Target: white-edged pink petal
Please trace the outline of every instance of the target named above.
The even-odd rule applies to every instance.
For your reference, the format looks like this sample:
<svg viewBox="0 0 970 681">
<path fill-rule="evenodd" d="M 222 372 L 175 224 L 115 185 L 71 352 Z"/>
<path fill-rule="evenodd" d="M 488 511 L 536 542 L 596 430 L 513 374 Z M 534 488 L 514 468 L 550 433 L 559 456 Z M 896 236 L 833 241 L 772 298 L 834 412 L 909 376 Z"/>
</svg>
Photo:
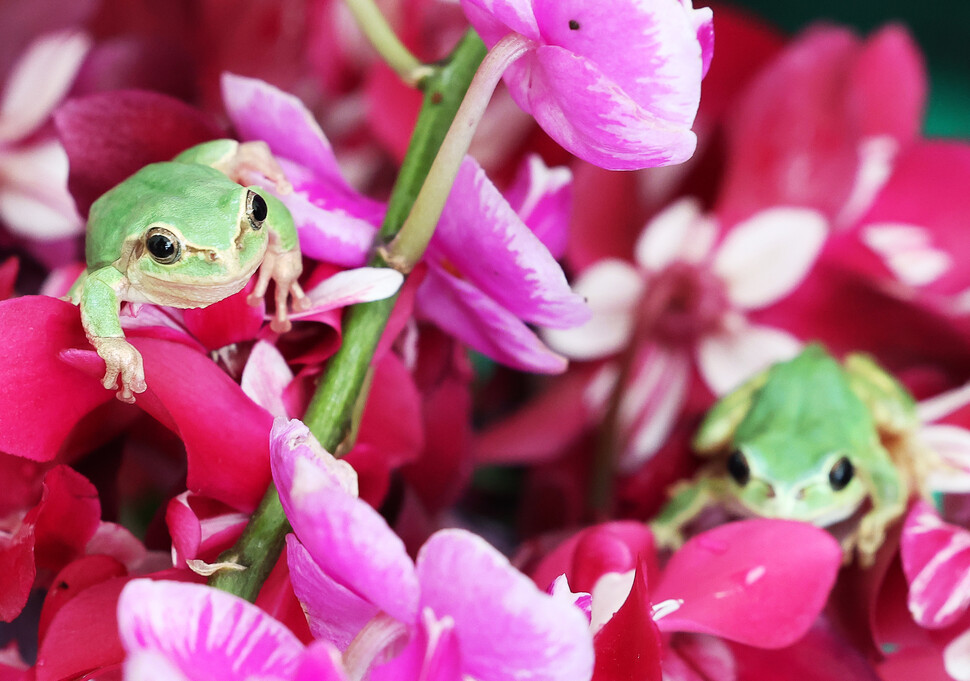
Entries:
<svg viewBox="0 0 970 681">
<path fill-rule="evenodd" d="M 308 310 L 291 314 L 290 318 L 295 320 L 314 315 L 326 310 L 339 308 L 359 303 L 385 299 L 397 293 L 404 281 L 403 274 L 390 268 L 361 267 L 338 272 L 305 293 L 311 301 L 311 306 Z"/>
<path fill-rule="evenodd" d="M 917 405 L 917 412 L 921 421 L 925 423 L 936 422 L 970 403 L 970 382 L 961 386 L 926 399 L 921 400 Z"/>
<path fill-rule="evenodd" d="M 135 651 L 126 656 L 123 667 L 125 681 L 194 681 L 193 677 L 185 673 L 164 655 L 155 651 Z"/>
<path fill-rule="evenodd" d="M 430 608 L 424 608 L 417 626 L 404 650 L 396 657 L 386 664 L 375 667 L 371 672 L 369 677 L 370 681 L 408 681 L 412 679 L 422 681 L 460 681 L 471 678 L 462 674 L 461 653 L 453 619 L 447 616 L 439 619 Z"/>
<path fill-rule="evenodd" d="M 522 34 L 531 39 L 538 39 L 539 31 L 531 0 L 460 0 L 464 11 L 468 13 L 470 8 L 477 10 L 483 18 L 487 16 L 489 20 L 489 26 L 499 38 L 512 31 Z"/>
<path fill-rule="evenodd" d="M 779 207 L 762 211 L 732 229 L 718 249 L 713 263 L 714 271 L 725 280 L 730 301 L 741 308 L 754 309 L 764 307 L 784 297 L 798 286 L 812 267 L 824 243 L 828 229 L 827 221 L 821 213 L 806 208 Z"/>
<path fill-rule="evenodd" d="M 644 269 L 651 272 L 657 272 L 673 262 L 682 261 L 693 263 L 700 262 L 709 252 L 717 231 L 716 223 L 712 220 L 703 218 L 700 204 L 696 199 L 686 198 L 674 203 L 656 215 L 646 226 L 637 241 L 635 248 L 635 261 Z"/>
<path fill-rule="evenodd" d="M 908 607 L 915 621 L 921 626 L 934 629 L 944 628 L 954 623 L 965 614 L 970 604 L 970 530 L 944 522 L 929 504 L 921 501 L 913 506 L 905 521 L 901 542 L 901 555 L 904 571 L 909 584 Z"/>
<path fill-rule="evenodd" d="M 295 377 L 279 350 L 271 343 L 260 340 L 254 345 L 241 375 L 240 386 L 244 393 L 274 416 L 286 418 L 288 416 L 283 398 L 283 391 Z"/>
<path fill-rule="evenodd" d="M 241 139 L 265 141 L 276 155 L 299 163 L 335 185 L 350 190 L 342 176 L 331 145 L 311 113 L 298 98 L 258 79 L 227 73 L 222 73 L 221 86 L 223 102 L 227 113 Z"/>
<path fill-rule="evenodd" d="M 322 571 L 329 577 L 361 598 L 372 603 L 392 617 L 410 625 L 417 618 L 419 589 L 414 567 L 401 539 L 393 532 L 377 511 L 356 496 L 356 473 L 352 476 L 354 489 L 350 490 L 346 462 L 336 460 L 324 451 L 301 422 L 276 419 L 270 439 L 271 467 L 282 505 L 296 535 Z"/>
<path fill-rule="evenodd" d="M 619 464 L 622 471 L 634 470 L 651 458 L 666 440 L 685 402 L 690 379 L 690 358 L 688 352 L 683 348 L 666 349 L 656 345 L 645 345 L 639 351 L 634 363 L 633 375 L 625 390 L 620 404 L 619 421 L 625 441 Z"/>
<path fill-rule="evenodd" d="M 523 222 L 473 158 L 465 156 L 435 233 L 429 245 L 426 259 L 432 266 L 460 273 L 461 278 L 471 283 L 499 304 L 524 321 L 552 328 L 569 328 L 589 319 L 589 313 L 581 297 L 572 291 L 560 266 L 543 243 Z"/>
<path fill-rule="evenodd" d="M 538 154 L 532 153 L 522 163 L 513 184 L 503 193 L 509 204 L 555 258 L 561 258 L 566 248 L 572 198 L 572 171 L 566 166 L 549 168 Z"/>
<path fill-rule="evenodd" d="M 572 604 L 540 591 L 531 580 L 511 566 L 509 561 L 483 539 L 464 530 L 454 529 L 436 532 L 423 546 L 416 561 L 422 592 L 422 604 L 431 608 L 438 617 L 451 616 L 462 654 L 462 672 L 480 681 L 583 681 L 591 677 L 593 665 L 592 639 L 584 613 Z"/>
<path fill-rule="evenodd" d="M 160 655 L 187 679 L 202 681 L 213 678 L 230 679 L 289 679 L 305 646 L 285 626 L 254 605 L 238 597 L 217 589 L 197 584 L 139 579 L 128 583 L 122 591 L 118 603 L 118 631 L 125 650 L 130 654 L 146 653 Z"/>
<path fill-rule="evenodd" d="M 82 32 L 72 29 L 41 36 L 30 44 L 10 73 L 0 101 L 0 142 L 9 142 L 26 136 L 46 120 L 55 106 L 64 97 L 74 80 L 84 58 L 91 46 L 91 39 Z"/>
<path fill-rule="evenodd" d="M 931 469 L 926 483 L 930 489 L 937 492 L 965 494 L 970 492 L 970 430 L 951 424 L 936 424 L 925 426 L 919 431 L 919 442 L 939 458 L 942 467 L 935 466 Z"/>
<path fill-rule="evenodd" d="M 595 583 L 591 595 L 590 630 L 595 634 L 606 624 L 627 600 L 633 585 L 636 571 L 632 569 L 624 573 L 614 572 L 608 572 L 602 575 Z"/>
<path fill-rule="evenodd" d="M 563 372 L 568 364 L 566 358 L 550 349 L 522 320 L 473 285 L 444 270 L 430 269 L 417 294 L 417 317 L 430 321 L 443 330 L 476 350 L 502 364 L 525 371 L 554 374 Z"/>
<path fill-rule="evenodd" d="M 296 673 L 291 681 L 350 681 L 344 667 L 340 651 L 334 646 L 326 641 L 319 640 L 310 644 L 305 651 L 301 659 Z"/>
<path fill-rule="evenodd" d="M 706 336 L 699 341 L 697 348 L 697 359 L 701 375 L 715 395 L 723 395 L 737 387 L 745 380 L 774 363 L 794 358 L 801 349 L 801 342 L 789 333 L 775 328 L 748 324 L 744 319 L 734 319 L 729 329 L 718 334 Z"/>
<path fill-rule="evenodd" d="M 105 555 L 113 557 L 126 566 L 131 573 L 146 559 L 147 551 L 143 543 L 129 530 L 123 526 L 116 523 L 102 521 L 85 547 L 85 554 L 90 555 Z"/>
<path fill-rule="evenodd" d="M 67 188 L 68 170 L 68 159 L 63 147 L 58 141 L 52 139 L 4 151 L 0 157 L 0 217 L 11 231 L 24 238 L 48 241 L 78 235 L 83 231 L 84 224 L 77 210 L 73 199 Z"/>
<path fill-rule="evenodd" d="M 886 266 L 899 281 L 908 286 L 916 287 L 925 286 L 932 283 L 947 273 L 955 264 L 951 254 L 933 245 L 933 236 L 929 229 L 915 225 L 896 223 L 880 223 L 866 226 L 861 229 L 860 238 L 866 246 L 880 256 Z"/>
<path fill-rule="evenodd" d="M 635 307 L 643 295 L 645 284 L 643 275 L 627 262 L 616 259 L 607 259 L 598 262 L 586 269 L 575 282 L 573 289 L 577 294 L 585 298 L 592 314 L 590 320 L 580 326 L 569 329 L 546 329 L 542 336 L 553 349 L 574 360 L 585 360 L 598 359 L 616 353 L 630 342 L 635 321 Z"/>
<path fill-rule="evenodd" d="M 310 630 L 315 638 L 329 642 L 342 651 L 346 650 L 353 639 L 370 619 L 377 615 L 379 608 L 346 588 L 332 579 L 323 572 L 294 534 L 289 534 L 286 539 L 287 559 L 293 589 L 306 615 Z"/>
</svg>

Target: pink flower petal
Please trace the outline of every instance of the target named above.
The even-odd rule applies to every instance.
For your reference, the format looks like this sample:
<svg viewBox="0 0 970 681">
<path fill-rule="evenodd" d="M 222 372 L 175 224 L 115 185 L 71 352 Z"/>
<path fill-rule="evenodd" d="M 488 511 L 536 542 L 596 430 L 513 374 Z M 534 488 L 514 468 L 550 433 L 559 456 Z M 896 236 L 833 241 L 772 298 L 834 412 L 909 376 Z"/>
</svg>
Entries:
<svg viewBox="0 0 970 681">
<path fill-rule="evenodd" d="M 374 509 L 348 491 L 345 467 L 321 449 L 304 425 L 295 420 L 287 424 L 279 419 L 274 427 L 271 442 L 271 464 L 283 507 L 295 533 L 320 568 L 326 575 L 358 596 L 374 604 L 391 616 L 406 623 L 414 623 L 418 613 L 418 583 L 413 564 L 407 554 L 403 543 Z"/>
<path fill-rule="evenodd" d="M 911 510 L 904 525 L 901 546 L 903 566 L 909 586 L 908 605 L 915 621 L 923 627 L 938 629 L 951 625 L 962 616 L 970 605 L 970 531 L 944 522 L 926 502 L 918 502 Z"/>
<path fill-rule="evenodd" d="M 294 377 L 282 354 L 271 343 L 264 341 L 257 341 L 251 351 L 240 380 L 240 386 L 245 394 L 275 417 L 288 417 L 283 397 L 284 391 Z"/>
<path fill-rule="evenodd" d="M 293 681 L 349 681 L 343 666 L 343 661 L 339 650 L 325 641 L 316 641 L 307 648 L 300 661 Z"/>
<path fill-rule="evenodd" d="M 598 359 L 616 353 L 628 343 L 632 335 L 635 316 L 635 307 L 644 292 L 644 276 L 626 262 L 607 258 L 586 269 L 575 283 L 574 288 L 575 293 L 585 298 L 592 315 L 586 323 L 570 329 L 548 329 L 542 334 L 551 347 L 573 359 L 580 360 Z"/>
<path fill-rule="evenodd" d="M 294 591 L 302 606 L 307 618 L 311 632 L 315 638 L 331 643 L 343 652 L 368 621 L 378 614 L 380 608 L 355 594 L 326 575 L 299 541 L 292 534 L 287 536 L 287 560 Z"/>
<path fill-rule="evenodd" d="M 66 95 L 92 42 L 88 36 L 76 30 L 66 30 L 45 35 L 33 41 L 8 75 L 0 106 L 0 142 L 8 142 L 27 136 L 44 122 L 57 104 Z"/>
<path fill-rule="evenodd" d="M 712 634 L 743 643 L 770 648 L 788 646 L 804 634 L 823 608 L 841 563 L 842 553 L 838 544 L 825 530 L 794 521 L 756 519 L 724 525 L 691 538 L 670 560 L 653 597 L 654 603 L 676 598 L 680 606 L 657 621 L 662 631 L 688 631 Z"/>
<path fill-rule="evenodd" d="M 261 305 L 254 306 L 248 304 L 247 297 L 254 284 L 248 284 L 242 291 L 206 307 L 185 309 L 182 314 L 183 321 L 187 330 L 209 351 L 217 350 L 226 346 L 250 340 L 256 336 L 262 326 L 265 306 Z"/>
<path fill-rule="evenodd" d="M 369 677 L 371 681 L 401 681 L 405 679 L 419 679 L 423 681 L 460 681 L 467 678 L 462 672 L 462 655 L 455 631 L 454 621 L 449 616 L 439 620 L 429 608 L 425 608 L 419 621 L 417 628 L 404 650 L 389 663 L 375 667 Z"/>
<path fill-rule="evenodd" d="M 114 399 L 113 395 L 89 376 L 59 360 L 59 352 L 66 348 L 89 348 L 81 327 L 77 308 L 66 302 L 46 297 L 23 297 L 3 301 L 0 305 L 0 339 L 5 350 L 0 356 L 0 373 L 5 377 L 0 386 L 0 451 L 38 461 L 53 460 L 76 424 L 96 407 Z"/>
<path fill-rule="evenodd" d="M 0 216 L 11 231 L 24 238 L 48 241 L 75 236 L 83 232 L 83 222 L 77 212 L 73 199 L 67 189 L 68 159 L 63 147 L 57 141 L 52 140 L 5 151 L 0 156 L 0 172 L 4 177 L 4 183 L 0 190 Z"/>
<path fill-rule="evenodd" d="M 522 164 L 512 184 L 504 193 L 506 200 L 521 219 L 546 247 L 555 259 L 562 258 L 567 242 L 570 210 L 572 203 L 572 172 L 566 167 L 548 168 L 539 154 L 530 154 Z"/>
<path fill-rule="evenodd" d="M 945 648 L 943 654 L 943 659 L 946 672 L 948 676 L 956 681 L 966 681 L 970 680 L 970 631 L 967 631 L 953 639 Z"/>
<path fill-rule="evenodd" d="M 539 39 L 539 31 L 531 0 L 461 0 L 462 7 L 477 29 L 478 25 L 469 13 L 469 9 L 476 10 L 474 16 L 481 19 L 486 30 L 481 34 L 492 44 L 511 31 L 517 32 L 531 39 Z"/>
<path fill-rule="evenodd" d="M 730 301 L 741 308 L 754 309 L 764 307 L 786 296 L 804 279 L 821 249 L 827 233 L 827 222 L 821 214 L 811 210 L 781 207 L 762 211 L 732 230 L 718 249 L 713 265 L 715 272 L 726 281 Z"/>
<path fill-rule="evenodd" d="M 166 509 L 166 525 L 172 540 L 172 551 L 173 563 L 179 567 L 184 567 L 186 560 L 200 559 L 209 562 L 214 562 L 222 551 L 231 547 L 242 533 L 249 519 L 249 515 L 234 510 L 220 503 L 190 492 L 184 492 L 171 499 Z"/>
<path fill-rule="evenodd" d="M 690 380 L 690 358 L 684 350 L 669 350 L 657 345 L 645 344 L 639 350 L 633 364 L 633 374 L 620 402 L 619 421 L 625 440 L 622 456 L 619 463 L 621 470 L 630 471 L 639 467 L 651 458 L 666 441 L 685 403 Z"/>
<path fill-rule="evenodd" d="M 659 631 L 651 616 L 651 606 L 645 568 L 638 563 L 629 594 L 621 606 L 596 634 L 594 640 L 596 660 L 593 681 L 624 681 L 630 679 L 643 679 L 647 681 L 660 681 L 662 676 L 660 663 L 663 655 L 663 647 Z"/>
<path fill-rule="evenodd" d="M 124 587 L 118 602 L 118 628 L 124 647 L 129 654 L 143 651 L 160 654 L 189 679 L 220 678 L 248 678 L 287 679 L 293 674 L 304 647 L 292 633 L 268 614 L 250 603 L 220 590 L 201 585 L 165 581 L 135 580 Z"/>
<path fill-rule="evenodd" d="M 385 299 L 397 293 L 404 281 L 403 275 L 395 270 L 388 268 L 360 267 L 359 268 L 338 272 L 306 292 L 311 302 L 311 307 L 306 311 L 291 314 L 290 318 L 295 320 L 320 313 L 325 310 L 345 307 L 354 304 Z"/>
<path fill-rule="evenodd" d="M 970 492 L 970 431 L 959 426 L 946 424 L 925 425 L 919 433 L 920 442 L 941 459 L 942 466 L 934 466 L 929 475 L 927 483 L 931 489 L 938 492 L 963 493 Z"/>
<path fill-rule="evenodd" d="M 304 255 L 320 261 L 346 267 L 359 267 L 364 265 L 378 229 L 372 222 L 357 215 L 352 203 L 330 193 L 326 185 L 302 183 L 295 179 L 289 164 L 281 163 L 289 179 L 296 182 L 293 193 L 280 197 L 290 211 L 299 234 L 301 249 Z M 327 196 L 328 200 L 321 206 L 322 201 L 316 197 Z"/>
<path fill-rule="evenodd" d="M 586 320 L 589 314 L 582 299 L 571 291 L 561 268 L 537 236 L 530 231 L 473 159 L 466 157 L 461 167 L 428 251 L 427 258 L 430 263 L 450 271 L 458 271 L 464 279 L 480 289 L 499 304 L 524 321 L 556 328 L 566 328 Z M 472 230 L 467 227 L 474 224 L 478 227 Z"/>
<path fill-rule="evenodd" d="M 697 358 L 702 376 L 707 384 L 716 395 L 724 395 L 758 372 L 774 363 L 791 359 L 798 354 L 802 344 L 795 338 L 783 330 L 762 326 L 756 326 L 741 322 L 736 330 L 727 331 L 717 335 L 704 337 L 697 346 Z"/>
<path fill-rule="evenodd" d="M 54 118 L 59 135 L 70 160 L 69 187 L 82 214 L 86 214 L 91 204 L 102 194 L 144 166 L 154 162 L 167 161 L 190 146 L 225 136 L 221 130 L 207 117 L 194 108 L 172 97 L 147 91 L 114 91 L 70 99 L 57 109 Z"/>
<path fill-rule="evenodd" d="M 541 373 L 559 373 L 565 370 L 567 362 L 565 358 L 549 349 L 521 320 L 470 283 L 441 270 L 429 269 L 427 276 L 417 293 L 418 317 L 432 322 L 447 333 L 489 357 L 512 368 Z"/>
<path fill-rule="evenodd" d="M 592 644 L 585 615 L 573 605 L 541 592 L 532 581 L 514 569 L 504 557 L 482 539 L 463 530 L 443 530 L 434 534 L 423 546 L 416 561 L 422 591 L 421 601 L 439 617 L 451 616 L 462 654 L 462 671 L 482 681 L 500 681 L 527 678 L 537 681 L 559 679 L 589 679 L 593 663 Z M 501 627 L 494 626 L 496 621 L 503 622 Z"/>
</svg>

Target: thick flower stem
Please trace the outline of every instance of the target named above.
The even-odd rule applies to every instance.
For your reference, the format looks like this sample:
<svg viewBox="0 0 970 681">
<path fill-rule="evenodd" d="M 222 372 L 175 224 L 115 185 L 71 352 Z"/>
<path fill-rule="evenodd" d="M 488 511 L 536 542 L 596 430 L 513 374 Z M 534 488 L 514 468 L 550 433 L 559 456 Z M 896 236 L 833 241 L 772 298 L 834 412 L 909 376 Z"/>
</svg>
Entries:
<svg viewBox="0 0 970 681">
<path fill-rule="evenodd" d="M 452 123 L 409 215 L 395 238 L 382 253 L 391 266 L 406 273 L 417 264 L 430 241 L 462 162 L 469 148 L 475 131 L 498 83 L 506 69 L 535 44 L 521 35 L 513 33 L 505 37 L 492 48 L 482 62 Z"/>
<path fill-rule="evenodd" d="M 468 32 L 446 61 L 421 83 L 424 94 L 423 106 L 384 219 L 378 240 L 385 242 L 395 236 L 410 211 L 471 81 L 486 52 L 484 45 L 475 33 Z M 339 351 L 329 362 L 304 418 L 305 422 L 324 448 L 333 453 L 350 432 L 352 417 L 377 345 L 397 298 L 354 306 L 345 313 L 342 328 L 344 340 Z M 275 486 L 271 485 L 236 546 L 220 556 L 219 560 L 236 562 L 246 567 L 243 571 L 221 571 L 211 577 L 208 583 L 253 602 L 281 553 L 285 536 L 290 531 Z M 385 263 L 376 255 L 371 264 L 382 267 Z"/>
<path fill-rule="evenodd" d="M 417 59 L 399 39 L 373 0 L 345 0 L 347 6 L 351 11 L 358 26 L 381 57 L 398 75 L 402 80 L 411 85 L 415 85 L 433 73 L 434 67 L 425 65 Z"/>
</svg>

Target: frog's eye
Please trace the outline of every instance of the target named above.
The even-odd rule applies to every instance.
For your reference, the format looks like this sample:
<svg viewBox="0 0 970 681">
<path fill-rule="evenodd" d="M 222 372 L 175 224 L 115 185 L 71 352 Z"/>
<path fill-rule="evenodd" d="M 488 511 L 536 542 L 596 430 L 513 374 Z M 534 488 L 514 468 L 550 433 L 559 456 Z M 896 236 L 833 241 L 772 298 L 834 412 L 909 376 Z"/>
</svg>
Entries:
<svg viewBox="0 0 970 681">
<path fill-rule="evenodd" d="M 741 486 L 745 486 L 750 479 L 750 468 L 745 456 L 740 450 L 735 450 L 730 456 L 727 461 L 727 469 L 730 476 Z"/>
<path fill-rule="evenodd" d="M 260 229 L 268 214 L 268 208 L 266 202 L 261 196 L 250 190 L 247 197 L 247 204 L 246 213 L 252 228 L 256 230 Z"/>
<path fill-rule="evenodd" d="M 148 233 L 146 239 L 146 248 L 153 259 L 160 264 L 172 264 L 179 260 L 181 253 L 181 245 L 179 241 L 172 232 L 162 228 L 153 228 Z"/>
<path fill-rule="evenodd" d="M 838 491 L 844 489 L 852 480 L 854 473 L 854 467 L 847 457 L 842 457 L 833 467 L 829 474 L 829 478 L 830 484 L 833 490 Z"/>
</svg>

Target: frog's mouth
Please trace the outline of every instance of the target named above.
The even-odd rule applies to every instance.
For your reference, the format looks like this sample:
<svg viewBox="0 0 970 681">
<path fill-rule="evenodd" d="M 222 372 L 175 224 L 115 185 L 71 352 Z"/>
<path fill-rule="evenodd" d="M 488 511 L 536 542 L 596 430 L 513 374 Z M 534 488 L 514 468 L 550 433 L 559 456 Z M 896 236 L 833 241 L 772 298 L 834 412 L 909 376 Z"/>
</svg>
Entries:
<svg viewBox="0 0 970 681">
<path fill-rule="evenodd" d="M 135 291 L 144 298 L 143 302 L 182 308 L 201 308 L 222 300 L 242 290 L 259 267 L 263 258 L 253 258 L 246 262 L 225 262 L 218 266 L 220 256 L 213 251 L 198 249 L 187 253 L 188 257 L 203 258 L 210 268 L 199 268 L 203 273 L 198 275 L 187 271 L 183 268 L 174 269 L 162 276 L 135 266 L 129 268 L 128 278 L 130 284 L 129 299 L 135 299 Z"/>
</svg>

